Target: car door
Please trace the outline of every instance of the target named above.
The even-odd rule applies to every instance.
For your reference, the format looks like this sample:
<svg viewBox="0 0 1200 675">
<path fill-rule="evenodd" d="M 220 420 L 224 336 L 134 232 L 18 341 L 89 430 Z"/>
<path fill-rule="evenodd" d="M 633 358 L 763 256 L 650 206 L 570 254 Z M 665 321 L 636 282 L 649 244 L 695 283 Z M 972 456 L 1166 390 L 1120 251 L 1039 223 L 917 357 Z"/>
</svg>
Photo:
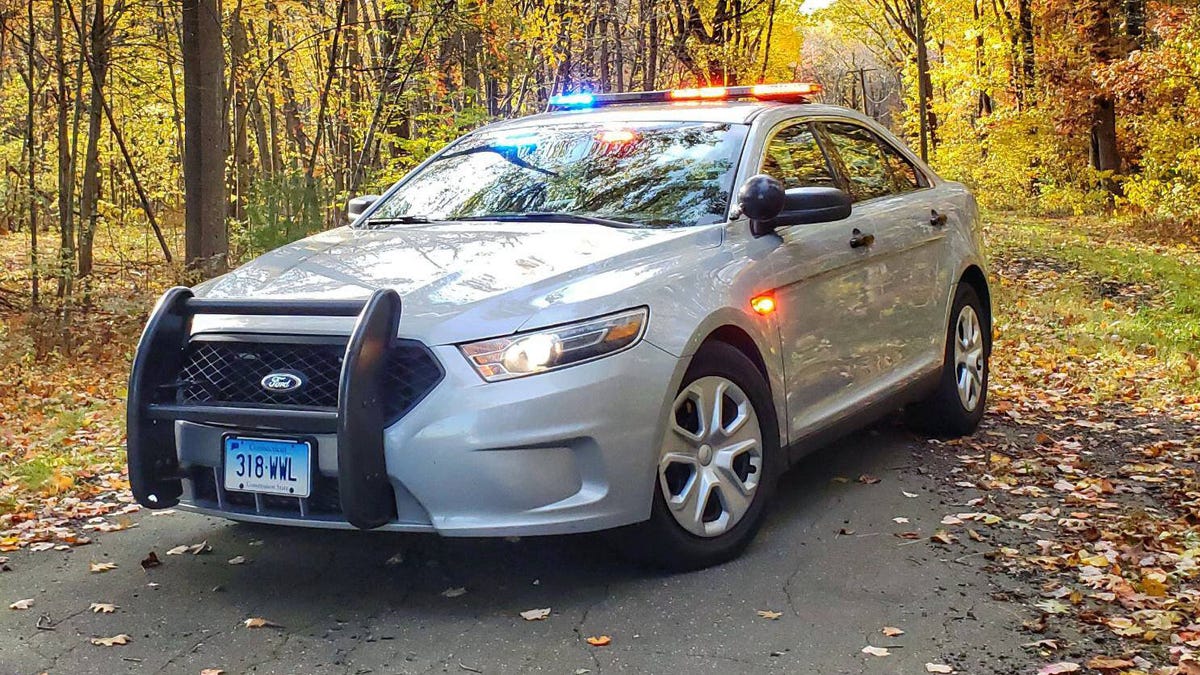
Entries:
<svg viewBox="0 0 1200 675">
<path fill-rule="evenodd" d="M 947 213 L 938 211 L 932 182 L 904 153 L 866 126 L 852 120 L 826 120 L 816 125 L 839 173 L 844 176 L 854 200 L 855 226 L 871 237 L 862 286 L 848 300 L 851 311 L 862 316 L 862 325 L 873 326 L 873 333 L 855 355 L 856 375 L 871 395 L 889 391 L 939 365 L 945 332 L 945 240 Z"/>
<path fill-rule="evenodd" d="M 780 242 L 767 256 L 772 292 L 775 296 L 785 383 L 788 436 L 794 441 L 850 410 L 864 395 L 873 368 L 865 364 L 879 339 L 880 319 L 874 298 L 880 293 L 878 272 L 868 263 L 874 252 L 869 246 L 851 246 L 854 230 L 875 225 L 875 217 L 854 212 L 848 220 L 780 227 L 775 232 Z M 786 189 L 813 186 L 848 186 L 836 169 L 834 161 L 820 142 L 817 128 L 809 121 L 793 119 L 778 125 L 767 136 L 759 171 L 780 180 Z"/>
</svg>

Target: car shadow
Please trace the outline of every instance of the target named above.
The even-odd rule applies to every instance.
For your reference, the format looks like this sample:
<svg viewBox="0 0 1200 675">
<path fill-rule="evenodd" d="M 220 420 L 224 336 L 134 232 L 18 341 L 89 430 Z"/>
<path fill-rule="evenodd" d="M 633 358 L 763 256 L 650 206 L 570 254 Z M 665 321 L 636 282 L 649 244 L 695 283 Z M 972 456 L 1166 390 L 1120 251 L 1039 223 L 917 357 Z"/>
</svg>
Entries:
<svg viewBox="0 0 1200 675">
<path fill-rule="evenodd" d="M 202 566 L 191 565 L 183 580 L 193 589 L 214 589 L 247 612 L 311 616 L 313 607 L 339 607 L 341 618 L 366 617 L 406 607 L 409 611 L 476 615 L 515 608 L 585 606 L 600 597 L 616 594 L 622 586 L 670 581 L 701 587 L 725 569 L 749 570 L 763 562 L 785 560 L 808 535 L 808 528 L 835 501 L 871 498 L 871 492 L 849 492 L 844 488 L 864 474 L 882 475 L 913 464 L 912 449 L 921 442 L 890 419 L 811 453 L 782 477 L 767 520 L 756 541 L 742 557 L 723 566 L 676 576 L 634 564 L 616 553 L 604 534 L 590 534 L 512 539 L 466 539 L 374 532 L 317 530 L 228 523 L 216 519 L 205 537 L 218 553 Z M 235 555 L 245 556 L 249 564 L 227 565 L 223 559 Z"/>
</svg>

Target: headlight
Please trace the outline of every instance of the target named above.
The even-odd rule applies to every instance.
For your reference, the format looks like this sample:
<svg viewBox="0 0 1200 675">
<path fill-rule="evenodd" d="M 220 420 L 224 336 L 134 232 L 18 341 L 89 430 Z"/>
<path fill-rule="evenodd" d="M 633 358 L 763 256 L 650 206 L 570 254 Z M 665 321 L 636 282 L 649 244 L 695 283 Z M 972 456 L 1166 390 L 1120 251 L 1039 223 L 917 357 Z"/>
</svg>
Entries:
<svg viewBox="0 0 1200 675">
<path fill-rule="evenodd" d="M 616 353 L 635 345 L 643 335 L 648 314 L 648 309 L 644 307 L 558 327 L 460 345 L 461 351 L 484 379 L 490 382 L 508 379 L 569 366 Z"/>
</svg>

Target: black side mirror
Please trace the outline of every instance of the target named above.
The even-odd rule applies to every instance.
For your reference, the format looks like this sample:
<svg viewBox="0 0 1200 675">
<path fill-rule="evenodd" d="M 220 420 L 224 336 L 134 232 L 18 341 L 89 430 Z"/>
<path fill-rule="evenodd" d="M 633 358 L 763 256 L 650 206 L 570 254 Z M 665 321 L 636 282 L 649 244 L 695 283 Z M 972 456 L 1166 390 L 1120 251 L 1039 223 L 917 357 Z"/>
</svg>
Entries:
<svg viewBox="0 0 1200 675">
<path fill-rule="evenodd" d="M 354 221 L 372 205 L 381 198 L 379 195 L 365 195 L 353 198 L 348 201 L 347 212 L 350 220 Z"/>
<path fill-rule="evenodd" d="M 749 178 L 741 187 L 738 194 L 738 204 L 742 214 L 750 219 L 752 232 L 757 236 L 763 236 L 774 229 L 765 225 L 784 211 L 786 192 L 781 181 L 762 173 Z"/>
<path fill-rule="evenodd" d="M 783 211 L 771 223 L 773 227 L 837 221 L 847 218 L 852 214 L 852 199 L 845 191 L 834 187 L 802 187 L 787 190 Z"/>
</svg>

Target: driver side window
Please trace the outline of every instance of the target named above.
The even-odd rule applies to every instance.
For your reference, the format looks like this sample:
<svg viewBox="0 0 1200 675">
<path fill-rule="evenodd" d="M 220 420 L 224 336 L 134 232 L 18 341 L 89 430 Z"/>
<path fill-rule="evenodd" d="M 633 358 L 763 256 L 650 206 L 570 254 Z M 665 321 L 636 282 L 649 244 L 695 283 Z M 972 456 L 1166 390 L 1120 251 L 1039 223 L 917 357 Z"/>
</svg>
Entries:
<svg viewBox="0 0 1200 675">
<path fill-rule="evenodd" d="M 768 142 L 765 151 L 761 171 L 781 181 L 785 189 L 804 187 L 839 187 L 830 166 L 828 159 L 817 140 L 811 124 L 806 122 L 789 126 L 778 131 Z"/>
</svg>

